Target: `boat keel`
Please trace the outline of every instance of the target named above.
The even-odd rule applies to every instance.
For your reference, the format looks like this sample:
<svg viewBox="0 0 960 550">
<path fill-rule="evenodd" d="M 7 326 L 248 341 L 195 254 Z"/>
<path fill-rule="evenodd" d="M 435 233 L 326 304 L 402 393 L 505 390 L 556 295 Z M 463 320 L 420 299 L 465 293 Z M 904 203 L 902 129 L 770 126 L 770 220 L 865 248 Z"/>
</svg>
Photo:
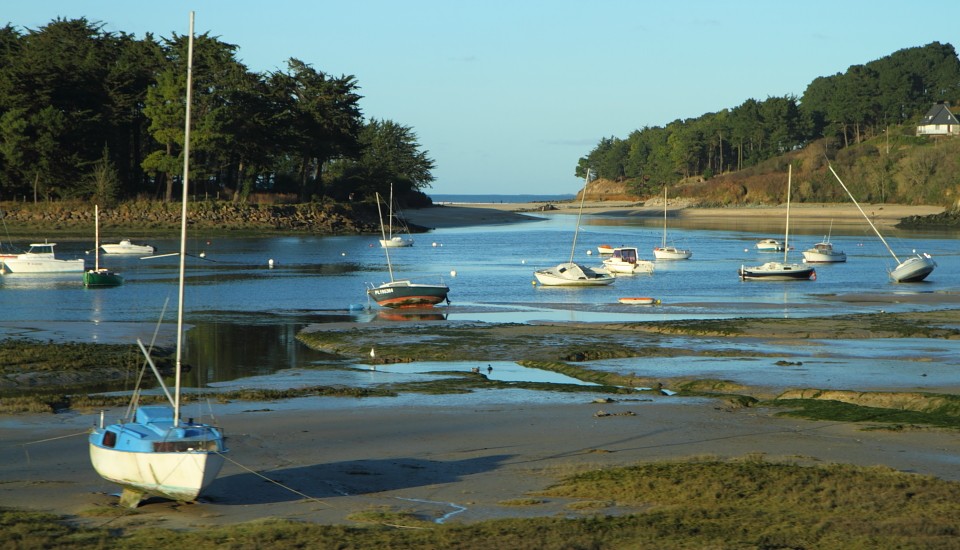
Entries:
<svg viewBox="0 0 960 550">
<path fill-rule="evenodd" d="M 137 508 L 142 501 L 146 494 L 142 491 L 135 490 L 130 488 L 124 488 L 121 493 L 119 502 L 120 506 L 133 509 Z"/>
</svg>

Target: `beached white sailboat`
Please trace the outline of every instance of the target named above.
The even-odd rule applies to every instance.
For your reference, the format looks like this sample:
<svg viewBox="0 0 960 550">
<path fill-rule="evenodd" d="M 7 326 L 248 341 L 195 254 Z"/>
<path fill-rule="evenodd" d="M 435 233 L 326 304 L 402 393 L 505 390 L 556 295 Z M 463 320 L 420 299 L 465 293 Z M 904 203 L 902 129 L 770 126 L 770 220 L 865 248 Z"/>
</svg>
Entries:
<svg viewBox="0 0 960 550">
<path fill-rule="evenodd" d="M 692 255 L 692 251 L 689 250 L 667 245 L 667 190 L 665 185 L 664 190 L 664 222 L 662 243 L 660 247 L 654 247 L 654 254 L 656 260 L 678 260 L 689 259 Z"/>
<path fill-rule="evenodd" d="M 788 171 L 787 213 L 786 217 L 785 238 L 783 247 L 784 257 L 782 262 L 767 262 L 759 266 L 749 267 L 741 266 L 739 273 L 741 280 L 764 280 L 781 281 L 804 280 L 816 280 L 815 268 L 795 263 L 788 263 L 790 203 L 792 172 L 792 165 L 789 165 Z"/>
<path fill-rule="evenodd" d="M 410 236 L 405 237 L 400 235 L 394 235 L 393 230 L 393 218 L 394 220 L 393 207 L 394 202 L 393 195 L 393 185 L 391 182 L 388 210 L 388 221 L 387 230 L 380 242 L 381 246 L 385 248 L 391 248 L 408 247 L 413 246 L 414 241 Z M 381 228 L 383 234 L 383 224 L 381 218 Z M 378 199 L 378 211 L 379 209 L 379 196 Z"/>
<path fill-rule="evenodd" d="M 546 286 L 602 286 L 612 284 L 615 280 L 614 276 L 606 270 L 590 268 L 574 262 L 574 257 L 586 192 L 590 179 L 590 169 L 588 169 L 583 190 L 569 261 L 556 266 L 535 271 L 534 276 L 541 285 Z"/>
<path fill-rule="evenodd" d="M 91 431 L 88 440 L 90 457 L 93 467 L 102 477 L 123 487 L 120 504 L 129 507 L 136 507 L 146 496 L 155 495 L 180 501 L 194 501 L 217 476 L 224 462 L 225 445 L 223 432 L 218 427 L 181 418 L 180 404 L 183 336 L 183 315 L 188 191 L 189 187 L 189 155 L 194 15 L 191 11 L 188 57 L 181 230 L 174 391 L 171 396 L 144 343 L 138 343 L 169 401 L 169 405 L 138 406 L 139 390 L 134 393 L 128 413 L 134 411 L 133 417 L 105 426 L 102 414 L 99 425 Z"/>
<path fill-rule="evenodd" d="M 895 282 L 902 283 L 923 281 L 935 268 L 937 264 L 929 254 L 923 253 L 916 253 L 904 261 L 900 260 L 876 227 L 860 206 L 832 166 L 828 163 L 828 167 L 860 212 L 891 255 L 897 263 L 896 267 L 889 271 L 889 277 Z"/>
</svg>

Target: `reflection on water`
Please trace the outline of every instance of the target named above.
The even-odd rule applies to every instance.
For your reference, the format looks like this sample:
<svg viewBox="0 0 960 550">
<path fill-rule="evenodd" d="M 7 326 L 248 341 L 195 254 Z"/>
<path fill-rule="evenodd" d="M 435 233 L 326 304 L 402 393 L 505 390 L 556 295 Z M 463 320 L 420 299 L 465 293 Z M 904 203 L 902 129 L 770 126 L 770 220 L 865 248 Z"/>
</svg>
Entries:
<svg viewBox="0 0 960 550">
<path fill-rule="evenodd" d="M 231 322 L 211 321 L 198 324 L 186 332 L 184 362 L 192 367 L 185 375 L 185 385 L 201 387 L 210 383 L 252 376 L 263 375 L 308 364 L 324 358 L 324 354 L 313 350 L 296 340 L 296 335 L 305 325 L 301 323 L 288 323 L 282 322 L 246 324 Z"/>
<path fill-rule="evenodd" d="M 188 249 L 206 258 L 188 257 L 185 322 L 193 328 L 187 334 L 185 361 L 194 366 L 186 383 L 199 385 L 310 368 L 324 357 L 296 341 L 297 330 L 313 322 L 403 323 L 473 321 L 529 323 L 539 321 L 617 322 L 746 317 L 795 317 L 881 311 L 910 311 L 941 307 L 934 298 L 960 293 L 960 251 L 957 231 L 889 231 L 884 233 L 897 253 L 918 249 L 933 254 L 939 266 L 924 284 L 895 285 L 886 277 L 893 260 L 866 225 L 833 224 L 831 241 L 849 255 L 846 264 L 818 266 L 816 282 L 741 283 L 736 270 L 762 260 L 752 245 L 760 238 L 782 235 L 784 220 L 672 220 L 669 240 L 694 252 L 693 260 L 657 263 L 651 276 L 618 278 L 612 286 L 593 288 L 545 288 L 532 284 L 534 270 L 568 260 L 575 215 L 557 214 L 540 221 L 513 225 L 439 229 L 418 240 L 415 246 L 390 252 L 397 277 L 418 281 L 445 282 L 450 286 L 451 306 L 415 311 L 382 310 L 367 300 L 366 287 L 390 279 L 376 236 L 192 237 Z M 176 302 L 177 258 L 146 259 L 111 256 L 109 266 L 124 275 L 125 284 L 117 288 L 85 290 L 78 274 L 48 277 L 5 275 L 0 278 L 4 314 L 0 322 L 0 336 L 110 343 L 133 343 L 137 337 L 149 342 L 166 301 Z M 592 266 L 601 264 L 595 248 L 600 243 L 635 245 L 646 260 L 662 239 L 662 217 L 587 217 L 581 227 L 574 260 Z M 827 227 L 791 226 L 792 261 L 800 261 L 800 252 L 821 239 Z M 648 296 L 661 300 L 661 306 L 640 308 L 617 303 L 619 297 Z M 167 311 L 160 333 L 161 345 L 171 346 L 173 311 Z M 64 257 L 83 256 L 85 243 L 62 243 Z M 934 299 L 889 301 L 891 295 L 930 296 Z M 177 240 L 153 242 L 162 250 L 178 250 Z M 748 372 L 756 363 L 745 361 L 735 368 Z M 871 347 L 869 341 L 850 346 Z M 883 296 L 877 301 L 861 296 Z M 845 299 L 854 292 L 861 298 Z"/>
</svg>

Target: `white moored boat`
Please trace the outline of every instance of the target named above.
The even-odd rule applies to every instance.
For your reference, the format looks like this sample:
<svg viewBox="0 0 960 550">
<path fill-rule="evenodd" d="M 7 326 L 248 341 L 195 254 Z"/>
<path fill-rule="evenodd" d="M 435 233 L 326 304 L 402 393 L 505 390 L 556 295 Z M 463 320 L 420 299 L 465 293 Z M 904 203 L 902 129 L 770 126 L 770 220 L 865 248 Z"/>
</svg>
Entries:
<svg viewBox="0 0 960 550">
<path fill-rule="evenodd" d="M 633 247 L 619 247 L 614 249 L 612 254 L 603 260 L 603 266 L 609 273 L 620 274 L 652 273 L 654 269 L 654 263 L 649 261 L 639 259 L 638 254 L 638 249 Z"/>
<path fill-rule="evenodd" d="M 896 267 L 888 272 L 892 281 L 899 283 L 922 282 L 937 266 L 931 255 L 924 253 L 917 253 L 901 262 L 887 242 L 873 223 L 860 206 L 833 168 L 829 163 L 828 167 L 880 240 L 897 263 Z"/>
<path fill-rule="evenodd" d="M 152 245 L 140 244 L 135 244 L 129 239 L 122 239 L 119 243 L 109 244 L 103 244 L 99 247 L 104 253 L 111 254 L 133 254 L 148 255 L 156 252 L 156 248 Z"/>
<path fill-rule="evenodd" d="M 830 236 L 832 233 L 832 222 L 827 236 L 825 236 L 823 241 L 817 243 L 811 248 L 806 250 L 802 253 L 805 263 L 838 263 L 845 262 L 847 258 L 845 253 L 834 248 L 830 240 Z"/>
<path fill-rule="evenodd" d="M 658 260 L 681 260 L 691 258 L 692 254 L 690 250 L 667 245 L 667 190 L 664 186 L 664 223 L 662 243 L 660 247 L 654 247 L 654 257 Z"/>
<path fill-rule="evenodd" d="M 587 169 L 584 186 L 581 197 L 581 201 L 569 261 L 550 268 L 541 269 L 534 272 L 534 276 L 542 286 L 602 286 L 612 284 L 615 280 L 615 276 L 603 269 L 594 269 L 574 262 L 574 257 L 585 197 L 591 174 L 591 170 Z M 602 249 L 598 246 L 598 250 L 602 253 Z"/>
<path fill-rule="evenodd" d="M 393 185 L 391 182 L 390 191 L 390 196 L 388 208 L 388 229 L 379 241 L 382 248 L 400 248 L 413 246 L 414 241 L 410 236 L 405 237 L 400 235 L 394 235 L 393 228 L 393 222 L 394 218 L 393 207 L 394 202 L 393 197 Z M 378 210 L 379 208 L 379 197 L 378 200 Z"/>
<path fill-rule="evenodd" d="M 26 253 L 14 255 L 5 255 L 0 258 L 0 273 L 30 273 L 34 274 L 41 273 L 83 273 L 85 266 L 84 259 L 65 260 L 57 259 L 54 252 L 55 243 L 32 243 Z"/>
<path fill-rule="evenodd" d="M 544 286 L 605 286 L 613 283 L 616 279 L 609 272 L 599 269 L 595 269 L 573 262 L 568 262 L 549 268 L 537 270 L 535 276 L 538 282 Z"/>
<path fill-rule="evenodd" d="M 779 241 L 775 239 L 767 238 L 769 239 L 763 239 L 754 244 L 758 251 L 765 252 L 780 252 L 784 251 L 784 245 Z"/>
<path fill-rule="evenodd" d="M 834 249 L 832 244 L 827 240 L 817 243 L 811 248 L 802 252 L 805 263 L 840 263 L 846 261 L 846 254 L 842 251 Z"/>
</svg>

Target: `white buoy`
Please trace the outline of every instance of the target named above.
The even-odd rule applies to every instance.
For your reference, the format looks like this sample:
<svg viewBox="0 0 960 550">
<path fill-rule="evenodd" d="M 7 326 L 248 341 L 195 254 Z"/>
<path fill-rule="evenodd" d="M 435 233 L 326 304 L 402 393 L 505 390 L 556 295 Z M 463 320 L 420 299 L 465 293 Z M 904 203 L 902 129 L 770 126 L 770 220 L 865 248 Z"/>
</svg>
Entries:
<svg viewBox="0 0 960 550">
<path fill-rule="evenodd" d="M 525 264 L 526 262 L 525 260 L 521 260 L 521 264 Z"/>
<path fill-rule="evenodd" d="M 205 252 L 201 252 L 199 255 L 200 258 L 205 258 Z"/>
<path fill-rule="evenodd" d="M 345 252 L 341 252 L 341 256 L 344 256 L 345 258 L 346 254 Z"/>
<path fill-rule="evenodd" d="M 457 271 L 455 270 L 451 270 L 450 273 L 451 277 L 456 277 L 457 275 Z"/>
<path fill-rule="evenodd" d="M 370 352 L 370 356 L 371 358 L 375 358 L 375 349 L 373 348 L 371 348 Z"/>
<path fill-rule="evenodd" d="M 592 255 L 592 250 L 588 249 L 586 252 L 587 256 Z"/>
<path fill-rule="evenodd" d="M 269 260 L 268 258 L 268 266 L 269 268 L 273 268 L 274 266 L 274 259 L 270 258 Z"/>
<path fill-rule="evenodd" d="M 437 247 L 439 245 L 435 242 L 433 242 L 432 245 L 433 247 Z"/>
</svg>

